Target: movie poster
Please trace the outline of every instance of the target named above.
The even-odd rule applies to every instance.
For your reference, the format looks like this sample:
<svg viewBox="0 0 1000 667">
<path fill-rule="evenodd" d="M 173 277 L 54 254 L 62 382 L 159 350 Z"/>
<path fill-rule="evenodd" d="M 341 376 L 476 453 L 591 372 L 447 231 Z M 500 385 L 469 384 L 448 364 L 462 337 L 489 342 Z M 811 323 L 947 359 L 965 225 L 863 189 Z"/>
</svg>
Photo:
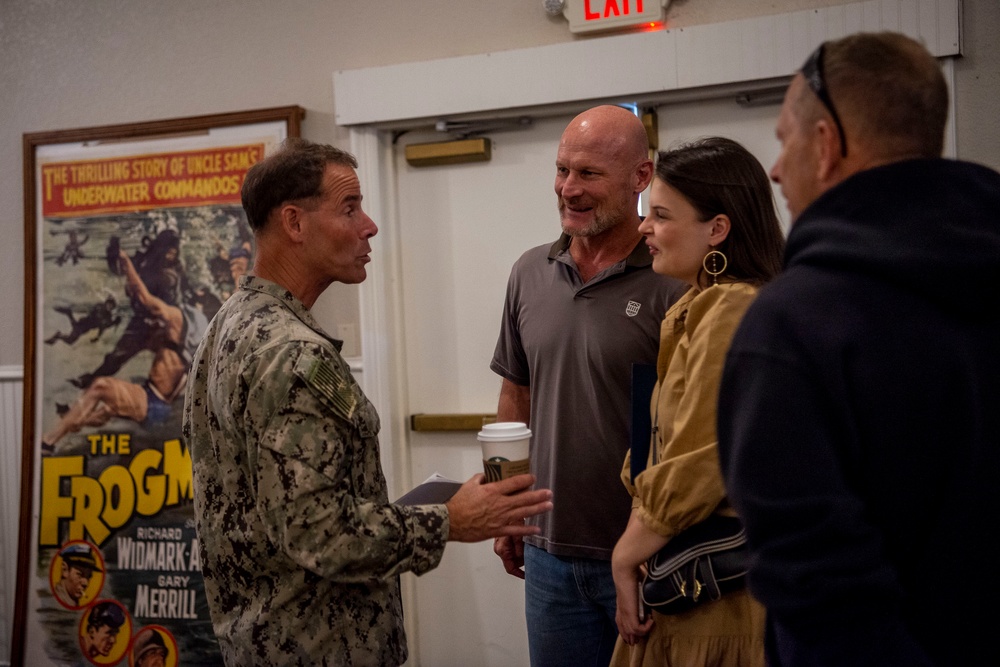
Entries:
<svg viewBox="0 0 1000 667">
<path fill-rule="evenodd" d="M 286 137 L 286 122 L 259 124 L 201 136 L 96 145 L 76 144 L 40 147 L 36 165 L 36 280 L 34 380 L 34 478 L 31 549 L 19 577 L 28 579 L 23 640 L 23 665 L 126 665 L 135 667 L 222 664 L 204 593 L 193 512 L 191 458 L 181 434 L 184 391 L 193 354 L 209 321 L 254 262 L 251 235 L 239 197 L 246 171 Z"/>
</svg>

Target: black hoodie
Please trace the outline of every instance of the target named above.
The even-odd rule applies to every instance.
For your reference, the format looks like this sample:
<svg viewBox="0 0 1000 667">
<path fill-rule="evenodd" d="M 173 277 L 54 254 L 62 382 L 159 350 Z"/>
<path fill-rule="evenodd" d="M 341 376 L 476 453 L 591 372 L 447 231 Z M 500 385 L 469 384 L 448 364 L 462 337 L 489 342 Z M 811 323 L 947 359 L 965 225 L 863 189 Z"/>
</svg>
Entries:
<svg viewBox="0 0 1000 667">
<path fill-rule="evenodd" d="M 768 656 L 771 665 L 998 665 L 1000 658 L 993 605 L 1000 602 L 1000 577 L 993 574 L 1000 544 L 1000 248 L 1000 174 L 978 165 L 938 159 L 906 161 L 858 173 L 821 196 L 803 212 L 788 237 L 784 272 L 760 292 L 733 340 L 721 386 L 718 428 L 721 460 L 730 498 L 746 522 L 752 553 L 751 590 L 768 608 Z"/>
</svg>

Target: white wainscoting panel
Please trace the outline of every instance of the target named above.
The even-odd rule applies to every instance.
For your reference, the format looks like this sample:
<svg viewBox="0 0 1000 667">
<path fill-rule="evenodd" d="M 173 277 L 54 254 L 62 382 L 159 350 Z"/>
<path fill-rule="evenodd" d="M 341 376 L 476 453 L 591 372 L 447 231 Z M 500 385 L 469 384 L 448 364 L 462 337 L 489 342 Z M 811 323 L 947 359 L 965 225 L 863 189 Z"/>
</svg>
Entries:
<svg viewBox="0 0 1000 667">
<path fill-rule="evenodd" d="M 22 438 L 21 428 L 22 418 L 22 380 L 23 372 L 20 367 L 0 367 L 0 666 L 9 664 L 11 648 L 11 634 L 17 566 L 17 538 L 18 532 Z"/>
</svg>

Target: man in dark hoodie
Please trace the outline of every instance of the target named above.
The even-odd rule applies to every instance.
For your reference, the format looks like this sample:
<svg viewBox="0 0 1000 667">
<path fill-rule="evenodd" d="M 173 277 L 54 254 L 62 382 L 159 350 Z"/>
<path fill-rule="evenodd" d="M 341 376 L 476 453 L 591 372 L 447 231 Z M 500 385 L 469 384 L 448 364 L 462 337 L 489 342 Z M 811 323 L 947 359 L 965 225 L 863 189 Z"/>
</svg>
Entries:
<svg viewBox="0 0 1000 667">
<path fill-rule="evenodd" d="M 733 341 L 721 386 L 718 427 L 720 456 L 730 499 L 745 520 L 751 552 L 750 589 L 768 610 L 767 652 L 770 666 L 1000 665 L 1000 647 L 989 610 L 1000 596 L 1000 579 L 993 574 L 1000 528 L 1000 308 L 1000 174 L 979 165 L 940 159 L 949 95 L 937 62 L 919 43 L 897 34 L 858 34 L 820 46 L 790 83 L 776 130 L 783 149 L 770 175 L 781 185 L 794 221 L 787 245 L 784 272 L 758 295 Z"/>
</svg>

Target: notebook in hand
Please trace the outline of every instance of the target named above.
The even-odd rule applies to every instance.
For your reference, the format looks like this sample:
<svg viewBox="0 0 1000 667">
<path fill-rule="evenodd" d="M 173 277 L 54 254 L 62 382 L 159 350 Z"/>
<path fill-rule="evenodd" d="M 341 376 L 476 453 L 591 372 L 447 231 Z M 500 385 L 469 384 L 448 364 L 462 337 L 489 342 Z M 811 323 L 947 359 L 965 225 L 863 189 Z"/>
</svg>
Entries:
<svg viewBox="0 0 1000 667">
<path fill-rule="evenodd" d="M 407 505 L 440 504 L 447 502 L 463 483 L 442 476 L 436 472 L 425 481 L 398 499 L 395 504 Z"/>
</svg>

